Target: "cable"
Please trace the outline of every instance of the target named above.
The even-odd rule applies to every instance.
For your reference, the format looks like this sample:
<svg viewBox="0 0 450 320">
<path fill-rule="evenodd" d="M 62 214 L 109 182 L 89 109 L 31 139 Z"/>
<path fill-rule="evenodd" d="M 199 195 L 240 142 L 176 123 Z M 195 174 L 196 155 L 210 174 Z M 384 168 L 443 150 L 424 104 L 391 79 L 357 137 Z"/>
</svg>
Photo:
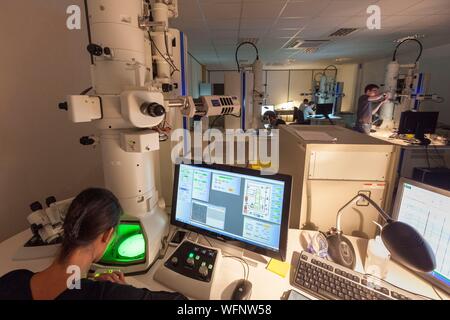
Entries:
<svg viewBox="0 0 450 320">
<path fill-rule="evenodd" d="M 428 169 L 431 169 L 430 161 L 429 156 L 428 149 L 428 145 L 425 145 L 425 150 L 427 163 L 428 165 Z"/>
<path fill-rule="evenodd" d="M 167 56 L 172 63 L 172 64 L 175 68 L 172 72 L 171 75 L 172 76 L 174 72 L 178 71 L 179 73 L 179 69 L 177 68 L 176 68 L 175 63 L 169 54 L 167 39 L 166 31 L 164 29 L 164 40 L 166 52 Z"/>
<path fill-rule="evenodd" d="M 333 67 L 335 72 L 334 78 L 336 81 L 338 69 L 337 68 L 335 65 L 330 65 L 328 66 L 323 70 L 323 74 L 326 75 L 326 71 L 331 67 Z"/>
<path fill-rule="evenodd" d="M 242 41 L 236 49 L 235 54 L 235 58 L 237 66 L 237 71 L 239 72 L 241 69 L 240 64 L 239 66 L 238 54 L 240 47 L 247 44 L 253 46 L 256 52 L 256 56 L 255 63 L 258 59 L 259 61 L 259 51 L 255 44 L 249 41 L 244 41 L 243 43 Z"/>
<path fill-rule="evenodd" d="M 435 152 L 442 160 L 445 168 L 447 168 L 447 164 L 445 159 L 445 155 L 444 154 L 440 154 L 436 146 L 437 145 L 433 145 L 433 147 L 435 151 Z"/>
<path fill-rule="evenodd" d="M 207 241 L 210 246 L 210 247 L 214 247 L 213 246 L 206 236 L 204 235 L 201 236 Z"/>
<path fill-rule="evenodd" d="M 418 40 L 413 38 L 408 38 L 406 39 L 405 39 L 399 43 L 397 45 L 393 54 L 393 60 L 391 61 L 396 61 L 396 57 L 398 48 L 404 43 L 409 41 L 413 41 L 417 43 L 418 43 L 419 47 L 419 53 L 415 61 L 415 63 L 417 63 L 422 55 L 423 47 L 422 43 Z"/>
<path fill-rule="evenodd" d="M 229 255 L 225 256 L 224 254 L 223 258 L 231 258 L 239 261 L 241 264 L 243 268 L 244 272 L 244 279 L 247 280 L 248 280 L 250 271 L 248 263 L 242 258 L 235 256 Z"/>
<path fill-rule="evenodd" d="M 432 288 L 436 294 L 441 300 L 445 300 L 438 292 L 434 286 L 432 286 Z"/>
<path fill-rule="evenodd" d="M 87 0 L 84 0 L 85 13 L 86 17 L 87 29 L 89 45 L 90 44 L 92 43 L 92 37 L 90 25 L 89 18 L 89 10 Z M 90 53 L 91 66 L 92 65 L 94 64 L 94 58 L 92 53 Z"/>
<path fill-rule="evenodd" d="M 92 87 L 88 87 L 90 88 L 87 88 L 80 93 L 80 95 L 85 95 L 94 88 Z"/>
<path fill-rule="evenodd" d="M 224 255 L 221 257 L 226 258 L 231 258 L 239 261 L 241 264 L 243 268 L 244 272 L 244 279 L 247 280 L 248 280 L 250 269 L 248 263 L 243 258 L 231 255 Z M 214 244 L 209 241 L 205 235 L 202 235 L 203 238 L 207 241 L 210 246 L 210 247 L 214 247 Z"/>
<path fill-rule="evenodd" d="M 170 61 L 164 56 L 156 45 L 151 36 L 150 31 L 148 31 L 148 33 L 149 39 L 151 43 L 155 48 L 159 54 L 174 70 L 179 71 L 176 67 L 176 66 L 173 65 L 171 61 Z"/>
</svg>

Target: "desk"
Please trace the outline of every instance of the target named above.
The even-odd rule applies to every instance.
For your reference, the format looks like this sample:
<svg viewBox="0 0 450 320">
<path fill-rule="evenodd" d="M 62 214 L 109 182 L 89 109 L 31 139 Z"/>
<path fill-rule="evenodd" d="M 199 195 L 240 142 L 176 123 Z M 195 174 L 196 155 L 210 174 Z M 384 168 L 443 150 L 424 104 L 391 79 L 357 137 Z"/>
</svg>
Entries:
<svg viewBox="0 0 450 320">
<path fill-rule="evenodd" d="M 312 126 L 313 125 L 331 125 L 330 120 L 325 117 L 319 117 L 309 116 L 305 119 L 308 120 L 310 120 Z M 345 120 L 339 116 L 329 115 L 329 117 L 335 126 L 336 125 L 345 127 Z"/>
<path fill-rule="evenodd" d="M 255 266 L 250 266 L 249 279 L 253 285 L 251 300 L 279 300 L 283 293 L 290 289 L 296 289 L 289 284 L 289 273 L 283 278 L 265 269 L 266 265 L 260 262 Z M 53 261 L 49 258 L 24 261 L 13 261 L 12 259 L 18 247 L 24 244 L 31 236 L 31 232 L 27 230 L 1 243 L 0 244 L 0 276 L 12 270 L 19 269 L 26 269 L 37 272 L 45 268 Z M 387 281 L 405 289 L 435 299 L 440 299 L 429 284 L 401 266 L 391 261 L 388 268 Z M 233 282 L 243 277 L 243 267 L 237 260 L 223 258 L 222 263 L 222 272 L 215 285 L 211 298 L 216 300 L 229 299 L 234 286 Z M 153 280 L 153 275 L 157 269 L 164 261 L 160 259 L 150 270 L 147 274 L 125 278 L 132 286 L 154 290 L 170 290 Z M 290 229 L 288 235 L 287 257 L 290 262 L 294 251 L 301 251 L 302 246 L 301 236 L 302 232 L 309 233 L 313 231 L 301 231 L 297 229 Z M 356 271 L 363 272 L 363 266 L 361 257 L 365 256 L 367 245 L 367 240 L 353 237 L 349 237 L 355 247 L 357 254 Z M 173 252 L 175 248 L 169 247 L 166 258 Z M 301 292 L 306 296 L 313 298 L 309 294 Z M 439 291 L 442 296 L 448 298 L 445 294 Z M 207 245 L 206 243 L 199 241 L 203 244 Z"/>
<path fill-rule="evenodd" d="M 393 134 L 392 130 L 381 129 L 377 129 L 377 131 L 370 134 L 373 137 L 392 144 L 395 146 L 393 157 L 393 163 L 394 175 L 391 183 L 388 187 L 386 199 L 387 201 L 385 207 L 388 211 L 392 211 L 394 203 L 398 181 L 402 177 L 412 179 L 414 168 L 429 168 L 442 167 L 444 163 L 449 164 L 450 162 L 450 145 L 446 145 L 445 141 L 433 139 L 428 147 L 410 143 L 404 140 L 395 138 L 390 138 Z"/>
<path fill-rule="evenodd" d="M 424 146 L 412 144 L 402 139 L 395 138 L 391 138 L 391 137 L 394 133 L 390 130 L 384 129 L 376 129 L 376 132 L 371 133 L 370 135 L 376 138 L 392 143 L 396 145 L 414 148 L 424 148 Z M 431 139 L 431 143 L 430 146 L 443 147 L 447 146 L 446 145 L 445 141 L 436 139 Z"/>
</svg>

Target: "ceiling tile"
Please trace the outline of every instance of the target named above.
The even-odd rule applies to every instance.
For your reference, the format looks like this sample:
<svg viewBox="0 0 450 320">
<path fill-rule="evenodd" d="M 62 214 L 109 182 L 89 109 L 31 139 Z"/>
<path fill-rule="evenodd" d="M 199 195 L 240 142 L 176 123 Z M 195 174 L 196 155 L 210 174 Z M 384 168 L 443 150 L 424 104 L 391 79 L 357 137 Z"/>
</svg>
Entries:
<svg viewBox="0 0 450 320">
<path fill-rule="evenodd" d="M 342 0 L 344 1 L 334 1 L 329 4 L 325 9 L 321 11 L 320 16 L 323 17 L 351 17 L 355 15 L 365 13 L 369 5 L 375 2 L 372 0 L 356 0 L 358 1 L 350 0 L 346 0 L 348 1 Z"/>
<path fill-rule="evenodd" d="M 229 2 L 221 3 L 212 3 L 208 2 L 201 5 L 201 7 L 205 16 L 208 21 L 214 21 L 214 19 L 239 19 L 241 12 L 241 3 L 227 3 Z"/>
<path fill-rule="evenodd" d="M 331 0 L 306 0 L 299 2 L 289 2 L 286 7 L 282 14 L 282 17 L 314 17 L 319 15 L 331 2 Z"/>
<path fill-rule="evenodd" d="M 375 3 L 380 7 L 381 11 L 381 15 L 395 15 L 400 14 L 403 12 L 407 9 L 423 1 L 424 0 L 393 0 L 395 1 L 389 0 L 381 0 Z"/>
<path fill-rule="evenodd" d="M 404 15 L 422 15 L 445 14 L 450 14 L 450 0 L 425 0 L 412 6 L 407 9 L 400 12 L 397 14 Z"/>
<path fill-rule="evenodd" d="M 282 18 L 278 19 L 274 27 L 278 29 L 298 29 L 305 26 L 308 22 L 309 22 L 310 18 L 304 17 L 297 17 L 295 18 Z"/>
<path fill-rule="evenodd" d="M 282 1 L 264 0 L 258 1 L 244 1 L 243 4 L 242 18 L 256 18 L 273 19 L 277 18 L 280 14 L 286 3 Z"/>
</svg>

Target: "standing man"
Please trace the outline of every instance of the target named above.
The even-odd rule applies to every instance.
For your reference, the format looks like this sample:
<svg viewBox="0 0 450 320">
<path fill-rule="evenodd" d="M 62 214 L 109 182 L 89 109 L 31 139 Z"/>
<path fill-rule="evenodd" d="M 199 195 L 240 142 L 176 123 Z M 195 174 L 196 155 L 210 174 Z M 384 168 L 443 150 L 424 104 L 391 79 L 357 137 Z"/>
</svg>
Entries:
<svg viewBox="0 0 450 320">
<path fill-rule="evenodd" d="M 390 95 L 384 94 L 379 95 L 379 87 L 374 84 L 370 84 L 365 87 L 365 94 L 360 97 L 358 101 L 357 117 L 354 129 L 359 132 L 367 134 L 370 134 L 372 123 L 372 116 L 380 109 L 382 105 L 388 101 Z M 380 103 L 374 108 L 372 108 L 372 103 Z"/>
</svg>

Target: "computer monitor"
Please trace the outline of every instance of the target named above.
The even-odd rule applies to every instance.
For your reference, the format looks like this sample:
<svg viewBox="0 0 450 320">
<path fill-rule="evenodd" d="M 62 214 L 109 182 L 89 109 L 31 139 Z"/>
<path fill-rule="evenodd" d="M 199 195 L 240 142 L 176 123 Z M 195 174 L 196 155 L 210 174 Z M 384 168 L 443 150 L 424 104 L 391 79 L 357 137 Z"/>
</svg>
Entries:
<svg viewBox="0 0 450 320">
<path fill-rule="evenodd" d="M 267 176 L 261 175 L 260 171 L 243 168 L 221 165 L 207 165 L 177 164 L 175 168 L 175 172 L 171 224 L 192 231 L 210 236 L 248 250 L 284 261 L 286 257 L 287 238 L 291 189 L 291 176 L 279 174 Z"/>
<path fill-rule="evenodd" d="M 274 105 L 263 105 L 261 109 L 261 116 L 264 116 L 264 113 L 268 111 L 275 111 L 275 109 Z"/>
<path fill-rule="evenodd" d="M 317 104 L 316 109 L 316 114 L 318 115 L 322 115 L 328 118 L 331 113 L 332 115 L 333 111 L 333 106 L 335 106 L 331 103 L 327 103 L 325 104 Z"/>
<path fill-rule="evenodd" d="M 415 138 L 416 138 L 427 143 L 427 139 L 425 139 L 424 134 L 431 134 L 435 133 L 436 128 L 439 114 L 439 112 L 423 112 L 409 111 L 401 112 L 401 116 L 398 131 L 399 134 L 415 134 Z"/>
<path fill-rule="evenodd" d="M 450 293 L 450 191 L 444 190 L 411 180 L 402 178 L 400 181 L 397 194 L 393 218 L 413 226 L 425 239 L 429 243 L 433 250 L 436 258 L 436 269 L 429 273 L 421 273 L 419 275 L 435 285 Z"/>
</svg>

